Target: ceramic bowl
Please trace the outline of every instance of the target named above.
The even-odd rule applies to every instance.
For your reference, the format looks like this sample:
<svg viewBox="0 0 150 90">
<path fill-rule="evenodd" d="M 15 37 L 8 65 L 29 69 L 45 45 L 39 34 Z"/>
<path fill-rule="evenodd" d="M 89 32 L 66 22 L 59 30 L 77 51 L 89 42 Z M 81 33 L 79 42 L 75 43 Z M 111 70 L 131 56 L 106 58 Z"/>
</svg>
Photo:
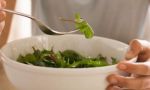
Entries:
<svg viewBox="0 0 150 90">
<path fill-rule="evenodd" d="M 94 57 L 100 54 L 109 58 L 114 57 L 118 59 L 116 60 L 121 60 L 124 58 L 124 54 L 125 54 L 128 47 L 128 45 L 119 41 L 101 37 L 95 37 L 91 39 L 87 39 L 82 35 L 72 35 L 50 36 L 44 35 L 40 36 L 39 36 L 22 39 L 13 41 L 5 45 L 1 50 L 1 56 L 3 63 L 4 68 L 8 78 L 19 90 L 105 90 L 106 87 L 108 83 L 107 84 L 106 78 L 109 74 L 117 72 L 116 65 L 104 66 L 105 67 L 84 68 L 63 68 L 43 67 L 28 65 L 17 62 L 16 59 L 19 55 L 20 54 L 25 54 L 33 52 L 32 48 L 33 46 L 38 49 L 42 50 L 43 49 L 50 49 L 53 47 L 54 51 L 64 50 L 69 49 L 74 50 L 80 53 L 85 56 L 89 56 Z"/>
</svg>

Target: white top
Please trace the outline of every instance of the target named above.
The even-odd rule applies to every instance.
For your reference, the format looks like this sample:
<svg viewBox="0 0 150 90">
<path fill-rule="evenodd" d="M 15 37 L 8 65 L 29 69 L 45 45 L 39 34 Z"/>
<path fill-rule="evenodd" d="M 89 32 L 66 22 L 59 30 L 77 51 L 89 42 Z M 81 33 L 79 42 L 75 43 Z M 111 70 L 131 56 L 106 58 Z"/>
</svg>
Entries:
<svg viewBox="0 0 150 90">
<path fill-rule="evenodd" d="M 95 35 L 97 35 L 110 38 L 119 40 L 124 42 L 128 42 L 132 39 L 137 38 L 142 38 L 144 30 L 143 27 L 144 22 L 148 9 L 149 0 L 33 0 L 32 4 L 33 14 L 35 16 L 39 18 L 44 22 L 54 29 L 61 31 L 65 31 L 72 30 L 74 25 L 70 23 L 65 23 L 59 20 L 59 17 L 70 18 L 68 19 L 73 19 L 75 13 L 80 13 L 83 18 L 92 26 L 95 33 Z M 34 27 L 32 34 L 34 35 L 38 35 L 43 33 L 34 25 L 33 24 L 33 29 Z"/>
</svg>

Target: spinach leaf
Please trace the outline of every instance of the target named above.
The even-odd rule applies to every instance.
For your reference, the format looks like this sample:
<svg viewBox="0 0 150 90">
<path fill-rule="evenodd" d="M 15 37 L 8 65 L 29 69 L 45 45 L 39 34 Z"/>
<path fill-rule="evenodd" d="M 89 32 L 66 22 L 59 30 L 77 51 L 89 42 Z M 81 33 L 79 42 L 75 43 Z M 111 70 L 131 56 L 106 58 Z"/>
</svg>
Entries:
<svg viewBox="0 0 150 90">
<path fill-rule="evenodd" d="M 94 32 L 92 28 L 85 20 L 81 18 L 79 14 L 77 14 L 79 13 L 75 14 L 75 22 L 76 22 L 75 26 L 77 30 L 78 28 L 80 32 L 84 34 L 86 38 L 92 38 L 94 34 Z"/>
<path fill-rule="evenodd" d="M 87 21 L 82 18 L 81 18 L 79 13 L 76 13 L 75 15 L 75 19 L 71 20 L 73 19 L 69 19 L 61 18 L 62 17 L 58 18 L 63 21 L 66 21 L 75 23 L 75 29 L 80 31 L 80 32 L 84 34 L 84 36 L 88 39 L 92 38 L 94 34 L 94 32 L 92 28 L 87 22 Z"/>
<path fill-rule="evenodd" d="M 111 65 L 107 62 L 107 58 L 101 55 L 96 56 L 98 57 L 93 58 L 89 57 L 85 57 L 73 50 L 69 50 L 54 52 L 53 49 L 49 50 L 40 50 L 33 48 L 34 52 L 33 53 L 29 53 L 23 56 L 24 55 L 19 55 L 19 58 L 18 56 L 17 61 L 22 63 L 31 65 L 47 67 L 64 68 L 80 68 L 95 67 L 99 67 Z M 117 63 L 117 59 L 113 57 L 111 58 L 113 62 L 112 63 L 112 64 L 116 64 Z"/>
</svg>

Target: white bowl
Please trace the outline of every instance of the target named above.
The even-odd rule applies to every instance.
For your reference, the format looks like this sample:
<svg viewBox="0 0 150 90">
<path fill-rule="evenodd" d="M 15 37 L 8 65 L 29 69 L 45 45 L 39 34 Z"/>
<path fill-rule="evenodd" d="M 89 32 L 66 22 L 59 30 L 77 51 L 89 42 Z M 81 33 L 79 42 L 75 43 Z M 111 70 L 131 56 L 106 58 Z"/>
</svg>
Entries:
<svg viewBox="0 0 150 90">
<path fill-rule="evenodd" d="M 95 37 L 91 39 L 86 39 L 84 36 L 80 35 L 72 35 L 52 36 L 48 36 L 44 35 L 46 36 L 40 36 L 23 39 L 14 41 L 9 43 L 2 48 L 2 55 L 3 65 L 6 73 L 10 81 L 20 90 L 105 90 L 107 84 L 106 77 L 111 73 L 117 72 L 116 65 L 107 66 L 103 67 L 89 68 L 50 68 L 34 66 L 24 64 L 17 62 L 16 61 L 16 57 L 17 58 L 19 54 L 24 54 L 33 52 L 32 47 L 33 46 L 36 48 L 41 49 L 46 48 L 44 49 L 49 49 L 54 46 L 54 51 L 69 49 L 74 50 L 80 53 L 85 56 L 92 56 L 92 57 L 96 56 L 101 53 L 103 55 L 109 57 L 115 57 L 119 60 L 123 59 L 123 57 L 128 47 L 129 46 L 121 42 L 115 40 L 99 37 Z"/>
</svg>

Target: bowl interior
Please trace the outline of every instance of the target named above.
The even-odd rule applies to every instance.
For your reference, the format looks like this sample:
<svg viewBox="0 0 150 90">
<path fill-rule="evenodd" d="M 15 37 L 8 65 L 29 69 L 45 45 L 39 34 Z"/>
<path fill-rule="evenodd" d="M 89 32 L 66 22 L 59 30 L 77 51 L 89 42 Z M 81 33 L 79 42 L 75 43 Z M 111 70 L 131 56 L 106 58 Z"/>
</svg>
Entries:
<svg viewBox="0 0 150 90">
<path fill-rule="evenodd" d="M 84 36 L 80 35 L 67 35 L 55 36 L 51 36 L 43 35 L 45 36 L 40 36 L 32 37 L 24 39 L 13 41 L 9 43 L 2 48 L 2 52 L 4 55 L 12 60 L 16 60 L 16 59 L 20 54 L 25 55 L 25 54 L 33 52 L 32 46 L 33 47 L 34 47 L 41 50 L 44 49 L 48 49 L 50 50 L 53 46 L 54 51 L 60 51 L 68 49 L 74 50 L 85 56 L 89 56 L 94 57 L 98 55 L 98 54 L 102 54 L 104 56 L 109 57 L 107 58 L 113 57 L 118 58 L 116 59 L 121 60 L 123 57 L 125 53 L 128 46 L 128 45 L 125 44 L 121 42 L 114 40 L 101 37 L 95 37 L 91 39 L 86 39 Z"/>
</svg>

